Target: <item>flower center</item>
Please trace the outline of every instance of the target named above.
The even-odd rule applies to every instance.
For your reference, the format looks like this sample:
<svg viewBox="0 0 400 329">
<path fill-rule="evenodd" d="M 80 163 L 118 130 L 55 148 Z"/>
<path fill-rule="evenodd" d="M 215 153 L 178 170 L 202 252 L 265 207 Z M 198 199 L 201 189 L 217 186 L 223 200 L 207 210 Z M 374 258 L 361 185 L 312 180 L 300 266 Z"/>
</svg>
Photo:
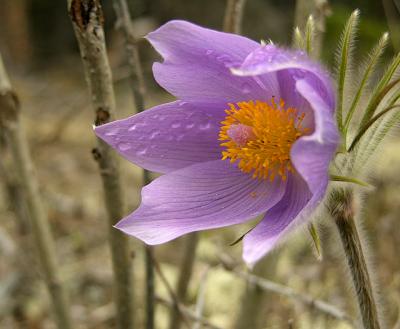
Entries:
<svg viewBox="0 0 400 329">
<path fill-rule="evenodd" d="M 286 109 L 283 99 L 277 105 L 273 98 L 270 103 L 255 101 L 240 102 L 235 104 L 229 104 L 230 109 L 225 111 L 227 115 L 224 121 L 221 122 L 222 126 L 219 135 L 219 140 L 224 142 L 220 143 L 225 149 L 222 153 L 222 160 L 229 159 L 233 163 L 238 161 L 238 165 L 241 170 L 246 173 L 253 173 L 253 178 L 270 179 L 272 182 L 276 176 L 280 175 L 283 180 L 286 180 L 288 172 L 294 172 L 294 168 L 290 159 L 290 151 L 291 147 L 296 140 L 309 132 L 309 129 L 301 126 L 306 113 L 299 114 L 297 109 L 290 107 Z"/>
</svg>

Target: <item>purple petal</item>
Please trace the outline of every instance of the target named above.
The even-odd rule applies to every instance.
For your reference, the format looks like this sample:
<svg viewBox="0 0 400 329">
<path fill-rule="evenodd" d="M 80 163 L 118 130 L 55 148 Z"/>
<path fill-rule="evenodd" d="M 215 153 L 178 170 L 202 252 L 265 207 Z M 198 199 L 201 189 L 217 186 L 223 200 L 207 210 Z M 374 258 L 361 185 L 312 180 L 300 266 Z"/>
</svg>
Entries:
<svg viewBox="0 0 400 329">
<path fill-rule="evenodd" d="M 134 236 L 149 244 L 160 244 L 168 241 L 190 232 L 227 226 L 237 224 L 252 218 L 266 211 L 277 203 L 283 196 L 286 184 L 277 178 L 274 182 L 254 179 L 249 175 L 242 172 L 233 164 L 228 161 L 217 160 L 193 165 L 173 172 L 160 177 L 145 187 L 142 191 L 142 203 L 136 211 L 118 223 L 116 227 L 126 233 Z"/>
<path fill-rule="evenodd" d="M 158 106 L 128 118 L 112 122 L 95 128 L 95 133 L 114 148 L 123 156 L 132 162 L 146 169 L 164 173 L 179 169 L 197 162 L 203 162 L 221 158 L 221 150 L 218 139 L 220 123 L 225 117 L 225 112 L 208 106 L 204 107 L 195 106 L 189 103 L 177 101 Z"/>
<path fill-rule="evenodd" d="M 240 65 L 249 53 L 258 48 L 259 44 L 249 39 L 237 35 L 219 32 L 208 29 L 183 21 L 171 21 L 162 26 L 157 30 L 149 34 L 147 38 L 164 59 L 164 63 L 154 63 L 153 70 L 155 78 L 160 85 L 179 99 L 193 102 L 225 104 L 229 102 L 247 101 L 251 99 L 265 101 L 278 93 L 278 85 L 275 74 L 262 77 L 239 77 L 231 74 L 230 67 Z"/>
<path fill-rule="evenodd" d="M 285 194 L 280 202 L 267 212 L 263 220 L 251 231 L 244 237 L 244 244 L 243 257 L 246 262 L 251 266 L 263 257 L 267 253 L 273 249 L 283 238 L 297 226 L 303 224 L 322 198 L 324 191 L 312 195 L 303 179 L 296 173 L 288 178 L 287 188 Z"/>
<path fill-rule="evenodd" d="M 339 136 L 335 121 L 334 116 L 329 107 L 314 88 L 306 80 L 299 80 L 296 84 L 296 88 L 300 94 L 308 102 L 314 113 L 314 132 L 310 135 L 302 137 L 293 144 L 291 151 L 291 160 L 294 166 L 308 184 L 310 190 L 313 194 L 317 191 L 326 189 L 328 183 L 329 177 L 328 169 L 339 142 Z"/>
<path fill-rule="evenodd" d="M 264 46 L 260 46 L 249 55 L 242 64 L 236 68 L 232 69 L 235 74 L 241 76 L 261 76 L 275 72 L 278 78 L 280 89 L 280 96 L 288 105 L 301 109 L 304 105 L 302 97 L 295 92 L 296 80 L 304 79 L 314 86 L 316 90 L 327 103 L 332 112 L 334 108 L 335 98 L 332 86 L 331 80 L 327 72 L 317 62 L 310 60 L 308 56 L 302 51 L 285 50 L 270 44 Z"/>
<path fill-rule="evenodd" d="M 313 110 L 314 124 L 313 134 L 302 137 L 291 147 L 291 160 L 298 173 L 289 177 L 286 192 L 281 201 L 268 212 L 263 220 L 249 233 L 244 237 L 244 260 L 251 265 L 256 262 L 277 245 L 295 226 L 305 223 L 311 214 L 323 198 L 329 181 L 328 169 L 339 141 L 339 137 L 333 114 L 330 108 L 324 101 L 314 87 L 305 80 L 299 80 L 296 84 L 296 89 L 306 102 L 306 106 Z"/>
</svg>

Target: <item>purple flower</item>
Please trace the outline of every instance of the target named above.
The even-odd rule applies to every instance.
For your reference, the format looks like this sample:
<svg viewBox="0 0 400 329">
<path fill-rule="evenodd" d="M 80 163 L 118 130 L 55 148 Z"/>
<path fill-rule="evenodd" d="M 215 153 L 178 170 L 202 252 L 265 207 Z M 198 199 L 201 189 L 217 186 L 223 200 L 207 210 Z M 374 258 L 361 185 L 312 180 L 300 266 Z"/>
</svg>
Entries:
<svg viewBox="0 0 400 329">
<path fill-rule="evenodd" d="M 334 93 L 329 76 L 319 65 L 308 58 L 304 52 L 286 50 L 273 45 L 262 45 L 241 36 L 213 31 L 182 21 L 171 21 L 146 37 L 165 60 L 161 63 L 155 63 L 153 67 L 154 76 L 158 83 L 180 100 L 158 106 L 128 118 L 100 126 L 95 129 L 96 134 L 129 160 L 149 170 L 165 174 L 143 188 L 141 205 L 137 210 L 119 222 L 117 228 L 150 244 L 160 244 L 190 232 L 227 226 L 244 222 L 261 214 L 266 215 L 257 226 L 244 237 L 244 260 L 252 265 L 269 251 L 289 232 L 297 225 L 306 222 L 310 214 L 322 200 L 328 184 L 328 168 L 339 140 L 334 118 Z"/>
</svg>

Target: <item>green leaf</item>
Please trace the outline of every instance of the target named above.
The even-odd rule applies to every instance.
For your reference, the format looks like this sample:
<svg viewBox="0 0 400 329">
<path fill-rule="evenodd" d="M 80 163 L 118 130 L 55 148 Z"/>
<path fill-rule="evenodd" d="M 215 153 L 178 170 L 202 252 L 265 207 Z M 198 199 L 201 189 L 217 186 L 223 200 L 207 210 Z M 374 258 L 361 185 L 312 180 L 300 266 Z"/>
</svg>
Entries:
<svg viewBox="0 0 400 329">
<path fill-rule="evenodd" d="M 362 78 L 360 82 L 356 93 L 346 117 L 344 124 L 344 138 L 346 138 L 347 133 L 351 120 L 356 109 L 360 99 L 365 87 L 367 86 L 372 74 L 375 70 L 376 67 L 379 62 L 379 60 L 383 53 L 387 45 L 388 41 L 388 33 L 384 33 L 378 42 L 374 47 L 370 53 L 368 57 Z"/>
<path fill-rule="evenodd" d="M 313 241 L 315 253 L 317 257 L 318 260 L 322 260 L 323 254 L 322 256 L 322 251 L 321 242 L 317 229 L 314 224 L 310 223 L 308 227 L 309 231 L 310 234 Z"/>
<path fill-rule="evenodd" d="M 361 126 L 365 125 L 371 118 L 374 114 L 380 102 L 383 98 L 397 82 L 399 82 L 400 80 L 391 81 L 394 75 L 398 69 L 400 65 L 400 52 L 394 58 L 386 70 L 372 94 L 366 108 L 365 112 L 361 121 Z"/>
<path fill-rule="evenodd" d="M 355 184 L 365 187 L 370 187 L 370 184 L 367 183 L 356 178 L 344 176 L 330 174 L 330 180 L 333 181 L 339 182 L 343 182 Z"/>
<path fill-rule="evenodd" d="M 350 64 L 352 60 L 352 46 L 354 42 L 356 35 L 356 30 L 359 20 L 359 10 L 355 10 L 351 15 L 347 22 L 343 31 L 339 48 L 338 65 L 338 103 L 336 113 L 337 119 L 337 123 L 340 131 L 342 131 L 343 126 L 343 122 L 344 94 L 346 78 L 350 70 Z"/>
<path fill-rule="evenodd" d="M 310 15 L 306 23 L 305 30 L 305 51 L 310 55 L 312 55 L 313 51 L 313 46 L 315 38 L 315 23 L 312 15 Z"/>
<path fill-rule="evenodd" d="M 379 119 L 384 115 L 390 112 L 391 110 L 400 108 L 400 105 L 394 105 L 384 109 L 384 110 L 377 114 L 359 130 L 359 132 L 355 137 L 348 150 L 348 152 L 351 152 L 355 147 L 360 140 L 366 133 L 371 126 Z"/>
<path fill-rule="evenodd" d="M 293 32 L 293 37 L 292 44 L 293 48 L 299 49 L 303 49 L 305 48 L 304 45 L 305 43 L 304 38 L 301 31 L 300 31 L 299 27 L 296 27 Z"/>
</svg>

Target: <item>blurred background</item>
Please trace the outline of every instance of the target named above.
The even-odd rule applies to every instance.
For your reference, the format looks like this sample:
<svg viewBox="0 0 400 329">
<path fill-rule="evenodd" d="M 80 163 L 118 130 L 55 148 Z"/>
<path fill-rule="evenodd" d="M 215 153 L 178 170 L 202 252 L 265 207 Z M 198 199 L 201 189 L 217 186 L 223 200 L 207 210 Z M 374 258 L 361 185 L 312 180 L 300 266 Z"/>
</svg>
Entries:
<svg viewBox="0 0 400 329">
<path fill-rule="evenodd" d="M 0 49 L 14 88 L 20 99 L 30 148 L 55 239 L 60 271 L 69 293 L 74 328 L 116 328 L 112 300 L 112 274 L 101 182 L 91 154 L 95 139 L 92 129 L 93 116 L 76 41 L 64 1 L 42 0 L 1 0 L 0 5 Z M 183 303 L 191 309 L 200 308 L 202 316 L 218 328 L 254 329 L 263 328 L 351 328 L 348 323 L 334 318 L 294 298 L 262 289 L 248 283 L 239 273 L 248 273 L 241 260 L 241 244 L 229 245 L 246 231 L 246 225 L 200 233 L 192 276 Z M 19 188 L 7 183 L 0 171 L 0 328 L 54 328 L 48 295 L 37 266 L 26 209 L 14 200 Z M 399 222 L 400 206 L 400 157 L 398 136 L 393 136 L 380 157 L 372 179 L 376 187 L 369 195 L 364 209 L 365 229 L 369 234 L 369 247 L 374 256 L 372 260 L 381 289 L 382 301 L 388 320 L 389 328 L 400 328 L 399 314 L 400 300 Z M 354 316 L 356 312 L 350 287 L 345 282 L 346 268 L 341 260 L 335 231 L 325 219 L 319 225 L 323 248 L 323 258 L 317 259 L 308 232 L 300 232 L 290 241 L 264 259 L 254 270 L 257 275 L 290 287 L 301 294 L 324 300 Z M 398 27 L 400 15 L 394 2 L 387 0 L 334 0 L 323 8 L 327 17 L 322 50 L 322 60 L 330 67 L 334 67 L 334 54 L 344 23 L 355 8 L 361 9 L 361 22 L 355 57 L 361 60 L 381 35 L 389 29 L 383 5 L 388 6 L 390 28 Z M 226 0 L 128 0 L 137 39 L 171 19 L 182 19 L 220 30 L 222 26 Z M 244 12 L 242 34 L 256 40 L 271 39 L 277 44 L 290 45 L 295 17 L 295 1 L 247 0 Z M 117 101 L 117 118 L 135 114 L 122 34 L 116 27 L 116 19 L 111 1 L 103 1 L 107 44 Z M 170 285 L 175 287 L 183 257 L 192 235 L 155 248 L 155 257 Z M 160 58 L 144 39 L 140 39 L 139 46 L 147 90 L 147 108 L 173 99 L 152 79 L 151 64 Z M 144 328 L 144 268 L 142 243 L 131 238 L 131 245 L 135 279 L 135 303 L 137 328 Z M 142 170 L 121 158 L 121 167 L 128 214 L 139 204 Z M 155 328 L 169 328 L 170 308 L 157 303 Z M 170 298 L 164 282 L 156 278 L 156 295 L 164 298 Z M 387 63 L 398 47 L 394 28 L 394 40 L 384 55 Z M 207 328 L 196 322 L 192 328 Z M 7 156 L 0 153 L 0 162 Z"/>
</svg>

